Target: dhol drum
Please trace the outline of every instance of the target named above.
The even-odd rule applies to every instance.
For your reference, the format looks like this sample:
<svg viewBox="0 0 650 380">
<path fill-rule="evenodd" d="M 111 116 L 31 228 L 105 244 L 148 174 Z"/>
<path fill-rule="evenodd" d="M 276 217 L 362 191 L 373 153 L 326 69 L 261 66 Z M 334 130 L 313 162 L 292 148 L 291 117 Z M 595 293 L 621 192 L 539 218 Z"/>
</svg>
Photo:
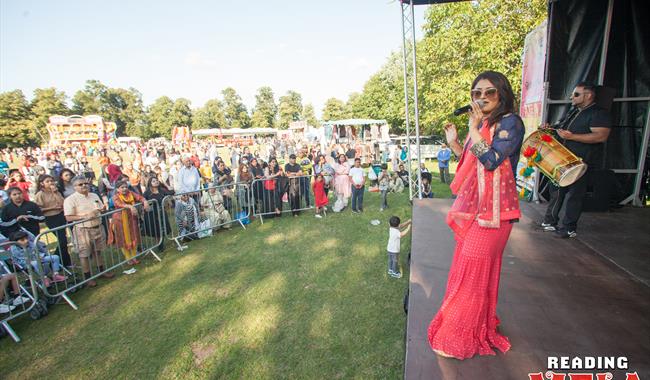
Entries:
<svg viewBox="0 0 650 380">
<path fill-rule="evenodd" d="M 530 147 L 536 149 L 541 156 L 541 160 L 534 162 L 541 172 L 545 175 L 555 184 L 561 187 L 565 187 L 570 185 L 577 181 L 587 170 L 587 165 L 583 161 L 555 139 L 544 131 L 539 130 L 532 133 L 523 143 L 522 148 L 522 152 Z M 544 141 L 541 136 L 545 134 L 550 137 L 550 141 Z"/>
</svg>

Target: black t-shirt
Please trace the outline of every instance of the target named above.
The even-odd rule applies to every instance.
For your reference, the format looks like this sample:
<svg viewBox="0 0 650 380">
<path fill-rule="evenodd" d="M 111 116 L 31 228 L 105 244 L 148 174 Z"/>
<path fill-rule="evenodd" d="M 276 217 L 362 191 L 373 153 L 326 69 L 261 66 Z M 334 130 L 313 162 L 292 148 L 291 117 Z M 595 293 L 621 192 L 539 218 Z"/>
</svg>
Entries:
<svg viewBox="0 0 650 380">
<path fill-rule="evenodd" d="M 563 128 L 575 134 L 587 134 L 592 132 L 590 128 L 611 128 L 611 118 L 609 112 L 595 104 L 594 104 L 580 111 L 574 116 L 570 118 L 565 124 Z M 588 144 L 571 140 L 565 140 L 560 138 L 559 140 L 572 152 L 580 158 L 591 167 L 600 165 L 603 143 L 593 144 Z"/>
<path fill-rule="evenodd" d="M 351 148 L 352 149 L 347 150 L 346 154 L 345 154 L 347 158 L 351 159 L 355 158 L 356 152 L 355 150 Z"/>
<path fill-rule="evenodd" d="M 39 223 L 45 219 L 40 208 L 36 203 L 29 201 L 24 201 L 20 206 L 16 206 L 13 202 L 9 202 L 2 210 L 1 215 L 2 222 L 1 231 L 7 237 L 11 239 L 11 234 L 19 230 L 21 226 L 25 228 L 35 236 L 39 235 L 40 229 Z M 28 217 L 27 221 L 17 221 L 17 216 L 24 215 Z"/>
<path fill-rule="evenodd" d="M 297 163 L 294 164 L 288 163 L 286 164 L 285 165 L 285 172 L 288 173 L 297 173 L 302 171 L 301 165 L 300 165 Z"/>
</svg>

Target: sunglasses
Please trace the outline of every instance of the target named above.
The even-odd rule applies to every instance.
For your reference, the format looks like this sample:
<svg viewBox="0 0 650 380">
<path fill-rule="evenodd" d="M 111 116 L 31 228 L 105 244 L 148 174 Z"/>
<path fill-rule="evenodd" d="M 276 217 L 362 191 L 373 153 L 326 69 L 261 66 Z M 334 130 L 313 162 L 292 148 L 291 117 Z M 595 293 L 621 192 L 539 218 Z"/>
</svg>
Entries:
<svg viewBox="0 0 650 380">
<path fill-rule="evenodd" d="M 495 88 L 488 88 L 483 91 L 478 89 L 472 90 L 470 92 L 472 99 L 478 99 L 483 97 L 484 96 L 488 98 L 495 98 L 497 94 L 497 89 Z"/>
<path fill-rule="evenodd" d="M 88 183 L 77 183 L 76 186 L 87 186 L 90 184 Z"/>
<path fill-rule="evenodd" d="M 581 96 L 582 94 L 578 92 L 575 92 L 572 94 L 574 98 L 577 97 Z"/>
</svg>

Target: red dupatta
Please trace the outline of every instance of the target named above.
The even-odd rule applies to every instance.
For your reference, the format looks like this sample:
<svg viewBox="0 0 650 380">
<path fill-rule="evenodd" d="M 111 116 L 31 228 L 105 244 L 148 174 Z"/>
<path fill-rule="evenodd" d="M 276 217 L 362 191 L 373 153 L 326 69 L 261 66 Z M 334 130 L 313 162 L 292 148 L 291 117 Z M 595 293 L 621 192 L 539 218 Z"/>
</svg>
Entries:
<svg viewBox="0 0 650 380">
<path fill-rule="evenodd" d="M 458 195 L 447 216 L 447 223 L 450 227 L 459 237 L 463 238 L 475 219 L 481 227 L 490 228 L 499 228 L 501 221 L 516 219 L 520 217 L 518 197 L 515 181 L 511 166 L 510 160 L 506 157 L 494 171 L 488 171 L 473 153 L 468 151 L 474 143 L 466 144 L 460 160 L 455 177 L 450 186 L 452 193 Z M 490 128 L 486 119 L 479 132 L 489 146 L 492 142 L 494 130 L 499 126 Z"/>
</svg>

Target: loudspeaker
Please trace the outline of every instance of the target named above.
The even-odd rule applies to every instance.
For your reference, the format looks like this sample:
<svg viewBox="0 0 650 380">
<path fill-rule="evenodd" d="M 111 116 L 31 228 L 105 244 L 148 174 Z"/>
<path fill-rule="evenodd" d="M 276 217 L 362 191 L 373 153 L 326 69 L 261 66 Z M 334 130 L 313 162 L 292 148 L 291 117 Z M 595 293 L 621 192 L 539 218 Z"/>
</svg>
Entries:
<svg viewBox="0 0 650 380">
<path fill-rule="evenodd" d="M 583 203 L 583 212 L 604 212 L 609 210 L 610 202 L 614 195 L 617 184 L 617 180 L 615 174 L 612 170 L 590 170 L 584 175 L 588 175 L 588 180 L 587 191 Z"/>
</svg>

